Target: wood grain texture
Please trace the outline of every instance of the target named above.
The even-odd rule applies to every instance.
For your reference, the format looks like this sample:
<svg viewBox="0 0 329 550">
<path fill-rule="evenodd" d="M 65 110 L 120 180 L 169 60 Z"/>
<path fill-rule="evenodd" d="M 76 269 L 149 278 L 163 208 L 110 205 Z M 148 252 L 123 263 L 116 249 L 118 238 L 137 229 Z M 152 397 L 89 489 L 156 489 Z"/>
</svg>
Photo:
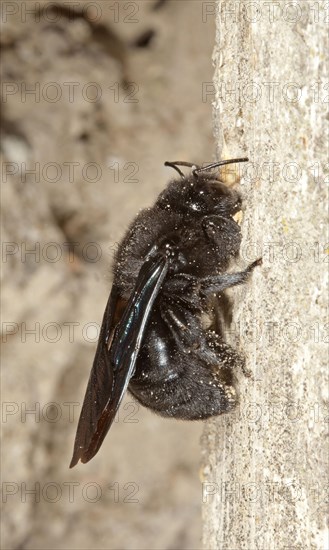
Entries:
<svg viewBox="0 0 329 550">
<path fill-rule="evenodd" d="M 319 11 L 313 13 L 308 2 L 236 2 L 224 1 L 218 3 L 216 44 L 214 52 L 214 124 L 219 157 L 248 155 L 252 163 L 243 167 L 241 187 L 245 197 L 241 262 L 247 263 L 262 254 L 263 266 L 255 272 L 249 285 L 234 292 L 235 308 L 229 340 L 237 342 L 253 375 L 249 378 L 239 373 L 240 406 L 236 413 L 221 417 L 209 423 L 205 428 L 202 483 L 204 527 L 203 542 L 205 549 L 260 549 L 264 550 L 328 548 L 325 487 L 327 482 L 328 452 L 325 420 L 328 408 L 328 356 L 326 331 L 328 254 L 326 165 L 328 146 L 326 97 L 329 93 L 325 86 L 328 70 L 325 54 L 327 43 L 325 3 L 318 3 Z"/>
</svg>

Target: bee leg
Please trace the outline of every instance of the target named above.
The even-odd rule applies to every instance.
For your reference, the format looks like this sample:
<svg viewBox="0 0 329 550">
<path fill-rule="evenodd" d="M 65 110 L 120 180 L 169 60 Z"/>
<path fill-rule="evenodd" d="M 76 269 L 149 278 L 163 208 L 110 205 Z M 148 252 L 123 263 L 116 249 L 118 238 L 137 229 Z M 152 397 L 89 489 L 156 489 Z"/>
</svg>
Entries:
<svg viewBox="0 0 329 550">
<path fill-rule="evenodd" d="M 218 252 L 223 251 L 224 246 L 224 255 L 227 260 L 232 255 L 238 254 L 241 242 L 241 231 L 239 226 L 230 216 L 230 214 L 235 212 L 235 210 L 241 208 L 237 206 L 238 199 L 233 201 L 231 195 L 227 199 L 227 212 L 222 215 L 213 215 L 205 216 L 202 221 L 202 228 L 208 242 L 214 245 L 218 250 Z"/>
<path fill-rule="evenodd" d="M 193 285 L 200 282 L 192 277 L 178 277 L 166 282 L 163 288 L 163 299 L 154 310 L 147 335 L 138 357 L 136 371 L 129 384 L 129 390 L 139 402 L 164 416 L 190 420 L 205 419 L 232 410 L 236 405 L 238 398 L 234 373 L 243 360 L 215 331 L 203 329 L 201 314 L 201 300 L 198 292 L 193 291 Z M 176 300 L 177 296 L 181 297 L 184 303 Z"/>
<path fill-rule="evenodd" d="M 200 303 L 199 290 L 200 286 L 197 277 L 187 274 L 178 274 L 166 282 L 163 291 L 167 303 L 173 305 L 171 306 L 179 305 L 195 312 L 200 311 L 201 307 Z"/>
<path fill-rule="evenodd" d="M 213 324 L 213 328 L 223 339 L 225 332 L 225 328 L 230 326 L 232 323 L 232 318 L 233 302 L 231 298 L 225 294 L 225 290 L 223 292 L 213 295 L 211 301 L 213 309 L 213 317 L 214 319 Z"/>
<path fill-rule="evenodd" d="M 216 370 L 223 368 L 223 369 L 244 368 L 244 359 L 228 344 L 222 340 L 221 336 L 212 330 L 203 330 L 192 312 L 185 314 L 184 320 L 179 318 L 178 311 L 174 311 L 168 307 L 165 311 L 161 311 L 161 317 L 169 328 L 171 335 L 174 339 L 178 349 L 184 349 L 186 353 L 193 351 L 193 355 L 197 356 L 202 360 L 211 355 L 217 358 L 216 361 L 218 364 L 218 358 L 225 358 L 221 364 L 216 366 Z"/>
<path fill-rule="evenodd" d="M 245 362 L 243 357 L 225 342 L 224 336 L 225 332 L 225 327 L 230 324 L 225 316 L 230 317 L 230 311 L 225 312 L 222 320 L 219 319 L 219 312 L 216 317 L 216 304 L 214 313 L 215 317 L 215 321 L 213 326 L 206 330 L 200 325 L 200 315 L 202 311 L 202 298 L 200 301 L 199 290 L 197 292 L 195 287 L 199 287 L 199 282 L 195 277 L 183 274 L 171 279 L 166 289 L 166 305 L 160 308 L 162 319 L 170 330 L 171 335 L 179 348 L 183 345 L 188 349 L 197 345 L 200 349 L 207 347 L 214 349 L 220 356 L 224 354 L 226 358 L 226 366 L 232 368 L 240 368 L 244 371 Z M 220 297 L 221 301 L 221 310 L 225 304 L 228 309 L 232 306 L 229 299 L 223 292 Z M 201 346 L 197 341 L 196 335 L 200 335 Z"/>
<path fill-rule="evenodd" d="M 262 260 L 263 259 L 259 258 L 248 266 L 245 270 L 240 272 L 234 273 L 224 273 L 219 275 L 207 277 L 201 279 L 201 292 L 206 295 L 212 293 L 221 292 L 230 287 L 245 283 L 253 270 L 257 266 L 261 264 Z"/>
</svg>

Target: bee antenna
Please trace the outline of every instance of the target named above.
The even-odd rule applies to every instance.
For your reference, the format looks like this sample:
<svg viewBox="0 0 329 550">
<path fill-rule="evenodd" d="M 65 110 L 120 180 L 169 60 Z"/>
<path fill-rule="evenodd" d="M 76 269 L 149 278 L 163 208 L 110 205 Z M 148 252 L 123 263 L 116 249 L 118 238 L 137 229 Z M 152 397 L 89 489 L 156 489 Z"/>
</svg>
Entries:
<svg viewBox="0 0 329 550">
<path fill-rule="evenodd" d="M 242 158 L 237 158 L 218 161 L 210 164 L 204 167 L 198 166 L 198 165 L 183 161 L 166 161 L 164 164 L 165 166 L 169 166 L 176 170 L 182 178 L 186 178 L 184 174 L 177 166 L 182 166 L 191 167 L 193 176 L 197 178 L 200 172 L 208 171 L 217 167 L 225 165 L 243 162 L 248 162 L 250 158 L 244 157 L 240 157 Z"/>
<path fill-rule="evenodd" d="M 220 166 L 236 163 L 244 162 L 248 162 L 250 158 L 244 157 L 240 158 L 237 158 L 218 161 L 210 164 L 204 167 L 197 167 L 192 170 L 193 175 L 198 178 L 198 173 L 205 171 L 207 171 Z"/>
<path fill-rule="evenodd" d="M 193 174 L 196 169 L 200 169 L 201 167 L 195 164 L 189 162 L 181 161 L 166 161 L 164 164 L 165 166 L 169 166 L 176 170 L 180 175 L 183 178 L 185 178 L 185 176 L 183 172 L 177 167 L 179 166 L 185 166 L 191 168 L 192 168 L 192 172 Z"/>
</svg>

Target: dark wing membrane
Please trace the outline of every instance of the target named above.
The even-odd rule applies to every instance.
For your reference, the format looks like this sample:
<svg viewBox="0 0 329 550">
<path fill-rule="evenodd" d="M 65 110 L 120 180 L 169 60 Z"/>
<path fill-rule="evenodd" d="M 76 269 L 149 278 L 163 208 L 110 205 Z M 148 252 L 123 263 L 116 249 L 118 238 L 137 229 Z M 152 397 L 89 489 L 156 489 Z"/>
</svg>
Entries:
<svg viewBox="0 0 329 550">
<path fill-rule="evenodd" d="M 134 370 L 138 353 L 141 346 L 148 318 L 155 300 L 168 270 L 169 261 L 167 257 L 161 255 L 157 255 L 144 262 L 140 271 L 133 292 L 113 333 L 116 314 L 120 305 L 117 288 L 113 287 L 104 315 L 99 341 L 79 421 L 75 443 L 73 456 L 70 467 L 75 466 L 79 460 L 84 463 L 88 462 L 98 451 L 113 421 Z"/>
<path fill-rule="evenodd" d="M 113 333 L 120 308 L 120 301 L 122 306 L 122 300 L 119 299 L 117 287 L 113 285 L 105 310 L 102 323 L 97 347 L 92 369 L 90 375 L 78 424 L 74 447 L 74 451 L 70 467 L 75 466 L 87 448 L 97 427 L 98 419 L 106 404 L 109 395 L 111 395 L 113 380 L 113 370 L 111 366 L 108 350 L 107 343 L 113 337 Z"/>
</svg>

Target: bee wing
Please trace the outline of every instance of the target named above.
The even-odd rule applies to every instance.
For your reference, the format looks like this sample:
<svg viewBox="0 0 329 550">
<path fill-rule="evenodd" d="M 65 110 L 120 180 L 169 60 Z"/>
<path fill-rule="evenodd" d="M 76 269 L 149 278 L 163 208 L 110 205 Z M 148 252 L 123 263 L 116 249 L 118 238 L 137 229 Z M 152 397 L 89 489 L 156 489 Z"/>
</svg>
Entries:
<svg viewBox="0 0 329 550">
<path fill-rule="evenodd" d="M 105 311 L 96 352 L 79 420 L 70 469 L 80 460 L 84 463 L 88 462 L 98 451 L 114 419 L 130 379 L 134 373 L 135 364 L 145 331 L 148 318 L 155 300 L 168 270 L 169 261 L 167 257 L 157 254 L 144 262 L 138 276 L 134 289 L 127 303 L 123 302 L 118 295 L 117 286 L 113 286 Z"/>
</svg>

